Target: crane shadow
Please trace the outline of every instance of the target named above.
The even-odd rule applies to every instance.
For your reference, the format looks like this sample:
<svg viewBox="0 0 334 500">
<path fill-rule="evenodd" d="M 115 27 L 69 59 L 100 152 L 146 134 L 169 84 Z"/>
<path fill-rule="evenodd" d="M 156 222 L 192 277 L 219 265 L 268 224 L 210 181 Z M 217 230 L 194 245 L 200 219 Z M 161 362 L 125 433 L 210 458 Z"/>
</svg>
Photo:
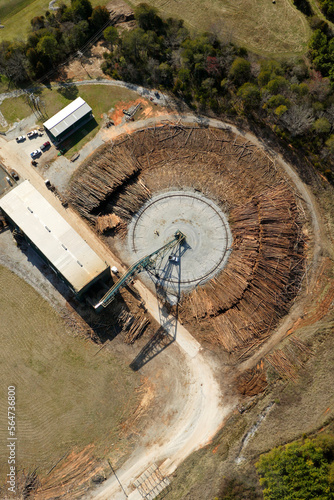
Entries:
<svg viewBox="0 0 334 500">
<path fill-rule="evenodd" d="M 167 348 L 176 340 L 178 320 L 179 301 L 181 294 L 181 258 L 185 250 L 180 244 L 169 256 L 173 258 L 168 258 L 163 267 L 161 268 L 159 273 L 156 272 L 152 274 L 155 284 L 159 310 L 159 319 L 160 327 L 142 349 L 130 365 L 131 370 L 137 371 Z M 165 284 L 172 275 L 177 284 L 176 293 L 173 289 L 173 296 L 174 313 L 170 314 L 165 305 L 171 298 Z M 176 261 L 173 257 L 177 257 Z M 178 278 L 175 280 L 175 275 Z"/>
</svg>

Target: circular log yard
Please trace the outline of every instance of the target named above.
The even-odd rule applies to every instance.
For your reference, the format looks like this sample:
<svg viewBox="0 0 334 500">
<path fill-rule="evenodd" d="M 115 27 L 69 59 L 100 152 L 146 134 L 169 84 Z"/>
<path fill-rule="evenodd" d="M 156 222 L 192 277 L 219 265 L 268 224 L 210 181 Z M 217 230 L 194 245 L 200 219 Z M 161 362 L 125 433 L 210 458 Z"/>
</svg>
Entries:
<svg viewBox="0 0 334 500">
<path fill-rule="evenodd" d="M 101 147 L 80 166 L 69 187 L 69 198 L 77 211 L 92 225 L 105 241 L 131 269 L 148 256 L 155 255 L 153 261 L 128 274 L 123 280 L 125 284 L 142 270 L 141 279 L 161 297 L 170 313 L 177 314 L 182 324 L 202 343 L 215 344 L 238 359 L 248 356 L 269 337 L 280 319 L 285 315 L 299 291 L 305 271 L 307 220 L 303 204 L 292 183 L 272 158 L 256 145 L 227 129 L 204 128 L 177 123 L 147 128 L 125 135 Z M 176 233 L 184 235 L 176 244 L 169 243 Z M 103 306 L 118 298 L 116 293 Z M 118 292 L 120 287 L 115 279 L 114 288 Z"/>
</svg>

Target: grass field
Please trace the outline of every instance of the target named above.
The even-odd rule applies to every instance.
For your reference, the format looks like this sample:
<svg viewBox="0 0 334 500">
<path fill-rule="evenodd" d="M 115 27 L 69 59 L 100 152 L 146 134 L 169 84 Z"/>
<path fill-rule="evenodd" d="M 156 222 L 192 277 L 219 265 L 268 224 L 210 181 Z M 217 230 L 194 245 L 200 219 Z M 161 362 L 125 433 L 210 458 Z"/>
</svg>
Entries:
<svg viewBox="0 0 334 500">
<path fill-rule="evenodd" d="M 36 466 L 41 477 L 65 454 L 75 446 L 80 450 L 92 442 L 96 456 L 102 457 L 107 451 L 112 458 L 112 442 L 118 449 L 125 445 L 119 438 L 119 426 L 132 412 L 138 403 L 138 394 L 135 390 L 140 382 L 139 375 L 132 371 L 115 356 L 105 350 L 98 351 L 99 347 L 68 330 L 53 308 L 29 285 L 5 268 L 0 267 L 0 324 L 1 340 L 0 363 L 0 413 L 3 417 L 0 424 L 0 439 L 2 443 L 7 443 L 7 386 L 16 386 L 17 470 L 31 471 Z M 6 445 L 0 446 L 0 485 L 4 482 L 8 470 Z"/>
<path fill-rule="evenodd" d="M 66 156 L 70 156 L 81 149 L 83 145 L 93 138 L 98 131 L 103 119 L 103 114 L 108 112 L 112 108 L 120 101 L 125 102 L 132 101 L 138 98 L 138 94 L 125 88 L 99 85 L 87 85 L 83 86 L 74 86 L 69 88 L 59 89 L 55 88 L 51 89 L 45 89 L 41 92 L 40 96 L 45 105 L 46 116 L 44 120 L 40 120 L 41 123 L 52 116 L 80 95 L 92 108 L 95 120 L 88 123 L 83 129 L 72 136 L 68 141 L 68 149 Z M 0 110 L 9 124 L 13 124 L 15 121 L 23 119 L 32 114 L 32 110 L 25 100 L 23 96 L 10 99 L 5 99 L 1 105 Z"/>
<path fill-rule="evenodd" d="M 163 15 L 182 18 L 190 28 L 201 31 L 211 29 L 217 30 L 223 38 L 232 40 L 260 54 L 283 55 L 293 55 L 305 52 L 310 32 L 306 19 L 293 5 L 291 0 L 280 0 L 273 4 L 271 0 L 205 0 L 185 0 L 181 2 L 167 2 L 163 0 L 150 0 L 146 3 L 156 6 Z M 49 0 L 0 0 L 0 20 L 6 27 L 0 31 L 0 40 L 25 37 L 30 27 L 30 20 L 37 15 L 41 15 L 48 9 Z M 90 0 L 93 6 L 107 4 L 109 0 Z M 133 6 L 139 4 L 142 0 L 128 0 L 129 4 Z"/>
<path fill-rule="evenodd" d="M 0 22 L 6 27 L 0 31 L 0 40 L 23 39 L 25 38 L 30 28 L 30 21 L 33 17 L 44 14 L 48 8 L 49 0 L 0 0 Z M 105 5 L 109 0 L 91 0 L 93 7 L 97 5 Z M 65 4 L 69 3 L 69 0 L 62 0 Z"/>
<path fill-rule="evenodd" d="M 273 4 L 271 0 L 186 0 L 182 2 L 166 2 L 162 0 L 149 0 L 148 3 L 158 8 L 161 14 L 184 19 L 188 27 L 201 31 L 214 29 L 225 39 L 234 41 L 257 53 L 277 55 L 291 55 L 305 52 L 310 32 L 306 19 L 292 4 L 292 0 L 280 0 Z M 135 5 L 140 4 L 142 0 L 131 0 L 130 4 Z"/>
</svg>

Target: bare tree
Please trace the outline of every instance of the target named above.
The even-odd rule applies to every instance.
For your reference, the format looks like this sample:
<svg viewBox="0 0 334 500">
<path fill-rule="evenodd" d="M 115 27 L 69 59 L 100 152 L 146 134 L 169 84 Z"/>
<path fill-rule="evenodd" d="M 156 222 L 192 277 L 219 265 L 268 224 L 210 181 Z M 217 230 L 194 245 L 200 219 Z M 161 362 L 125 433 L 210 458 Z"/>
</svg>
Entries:
<svg viewBox="0 0 334 500">
<path fill-rule="evenodd" d="M 314 117 L 313 110 L 304 104 L 302 105 L 293 105 L 288 111 L 284 113 L 280 119 L 281 122 L 284 126 L 290 133 L 293 137 L 304 134 L 312 125 L 314 121 Z"/>
</svg>

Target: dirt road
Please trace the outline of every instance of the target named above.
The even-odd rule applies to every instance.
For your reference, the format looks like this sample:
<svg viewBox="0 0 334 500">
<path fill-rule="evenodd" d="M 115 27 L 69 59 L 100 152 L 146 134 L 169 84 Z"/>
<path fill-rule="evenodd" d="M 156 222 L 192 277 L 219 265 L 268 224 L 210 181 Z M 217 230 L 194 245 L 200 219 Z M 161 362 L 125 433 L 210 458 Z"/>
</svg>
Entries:
<svg viewBox="0 0 334 500">
<path fill-rule="evenodd" d="M 215 376 L 215 368 L 206 356 L 200 352 L 200 345 L 181 324 L 177 324 L 175 329 L 175 321 L 165 316 L 163 320 L 164 325 L 170 324 L 170 334 L 175 336 L 175 342 L 180 348 L 184 355 L 184 364 L 187 368 L 189 383 L 182 390 L 183 409 L 172 428 L 168 428 L 168 433 L 157 434 L 154 446 L 148 450 L 139 450 L 124 467 L 124 471 L 117 471 L 122 483 L 129 493 L 133 480 L 155 461 L 168 460 L 163 469 L 166 475 L 171 474 L 184 459 L 193 451 L 208 442 L 215 434 L 234 405 L 230 403 L 226 404 L 222 401 L 221 390 Z M 59 200 L 46 188 L 44 181 L 36 170 L 31 166 L 26 154 L 20 152 L 16 146 L 15 141 L 7 142 L 0 137 L 0 157 L 7 168 L 15 168 L 21 177 L 28 179 L 88 243 L 108 264 L 117 266 L 120 270 L 124 269 L 122 265 L 96 235 L 77 214 L 70 209 L 64 209 Z M 157 321 L 161 323 L 161 310 L 156 298 L 138 279 L 135 285 L 143 298 L 147 310 Z M 124 498 L 119 485 L 115 478 L 111 478 L 93 495 L 97 498 L 117 498 L 117 492 Z M 156 423 L 157 431 L 160 426 Z"/>
<path fill-rule="evenodd" d="M 131 458 L 116 473 L 128 497 L 134 500 L 140 497 L 138 490 L 133 491 L 133 481 L 154 462 L 163 463 L 161 468 L 164 474 L 171 474 L 177 467 L 191 452 L 207 443 L 219 429 L 227 415 L 235 405 L 235 401 L 230 400 L 228 404 L 222 398 L 222 394 L 228 391 L 228 387 L 220 387 L 215 378 L 215 364 L 201 350 L 199 344 L 181 325 L 177 323 L 176 342 L 183 353 L 184 363 L 188 370 L 190 383 L 184 389 L 183 396 L 184 404 L 183 409 L 168 431 L 159 435 L 158 431 L 159 427 L 158 423 L 151 423 L 157 427 L 156 441 L 147 448 L 136 450 Z M 122 265 L 85 223 L 82 219 L 69 209 L 65 210 L 56 197 L 46 189 L 43 180 L 30 164 L 26 157 L 21 157 L 13 142 L 7 142 L 0 137 L 0 154 L 6 166 L 15 168 L 21 176 L 28 179 L 64 217 L 99 255 L 111 265 L 115 265 L 122 270 Z M 295 185 L 300 195 L 305 201 L 311 214 L 314 234 L 314 256 L 308 279 L 314 281 L 321 256 L 322 244 L 322 231 L 312 193 L 291 168 L 274 152 L 273 155 Z M 168 121 L 173 123 L 181 121 L 189 123 L 202 123 L 215 127 L 227 127 L 239 135 L 239 130 L 228 124 L 205 118 L 201 119 L 192 115 L 167 115 L 128 124 L 121 130 L 117 127 L 101 131 L 105 140 L 111 140 L 124 131 L 130 132 L 148 126 L 153 126 Z M 303 296 L 302 300 L 297 300 L 291 311 L 271 337 L 256 354 L 241 365 L 240 370 L 252 367 L 285 336 L 287 330 L 300 315 L 309 299 Z M 120 499 L 126 498 L 115 476 L 113 476 L 93 492 L 89 493 L 87 497 L 101 500 Z M 137 281 L 136 286 L 146 304 L 147 309 L 156 320 L 160 321 L 159 306 L 155 296 L 141 283 Z M 263 149 L 264 147 L 253 134 L 247 133 L 241 135 Z"/>
</svg>

